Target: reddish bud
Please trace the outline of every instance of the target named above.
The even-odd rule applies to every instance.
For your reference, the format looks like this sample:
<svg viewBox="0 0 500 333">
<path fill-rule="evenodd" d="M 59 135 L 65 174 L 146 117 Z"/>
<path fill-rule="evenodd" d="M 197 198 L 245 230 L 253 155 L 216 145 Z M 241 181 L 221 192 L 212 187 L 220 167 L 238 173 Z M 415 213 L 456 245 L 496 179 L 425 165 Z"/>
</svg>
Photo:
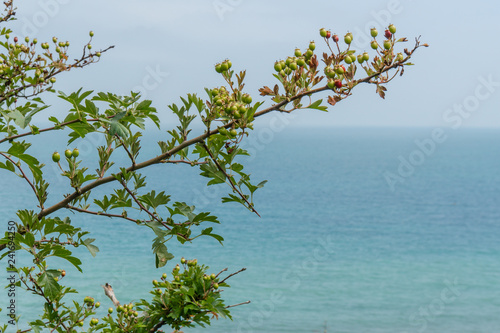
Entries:
<svg viewBox="0 0 500 333">
<path fill-rule="evenodd" d="M 334 41 L 334 42 L 338 43 L 339 39 L 339 36 L 335 34 L 335 35 L 332 36 L 332 38 Z"/>
<path fill-rule="evenodd" d="M 385 30 L 385 36 L 388 40 L 389 39 L 392 37 L 392 33 L 388 30 Z"/>
<path fill-rule="evenodd" d="M 334 83 L 336 88 L 340 89 L 342 86 L 342 82 L 339 80 L 335 80 L 335 81 Z"/>
<path fill-rule="evenodd" d="M 18 41 L 18 37 L 14 37 L 14 42 L 17 43 Z"/>
<path fill-rule="evenodd" d="M 326 36 L 327 39 L 331 37 L 331 32 L 329 31 L 327 31 Z"/>
</svg>

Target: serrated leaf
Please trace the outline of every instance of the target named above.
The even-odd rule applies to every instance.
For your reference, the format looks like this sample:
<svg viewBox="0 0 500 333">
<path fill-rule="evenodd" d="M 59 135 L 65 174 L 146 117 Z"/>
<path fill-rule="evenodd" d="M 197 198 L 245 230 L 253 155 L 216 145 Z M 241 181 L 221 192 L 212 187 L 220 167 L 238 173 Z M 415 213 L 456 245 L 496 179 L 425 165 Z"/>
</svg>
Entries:
<svg viewBox="0 0 500 333">
<path fill-rule="evenodd" d="M 96 240 L 92 238 L 88 238 L 84 240 L 83 241 L 83 245 L 85 245 L 93 257 L 95 257 L 97 252 L 99 252 L 99 248 L 97 246 L 90 244 Z"/>
<path fill-rule="evenodd" d="M 160 244 L 154 249 L 156 257 L 156 268 L 159 268 L 165 266 L 168 261 L 174 258 L 172 254 L 168 252 L 167 248 L 164 244 Z"/>
<path fill-rule="evenodd" d="M 325 106 L 321 106 L 322 100 L 323 99 L 321 99 L 317 101 L 308 106 L 308 108 L 313 109 L 315 109 L 323 111 L 327 111 L 327 107 Z"/>
<path fill-rule="evenodd" d="M 60 288 L 60 286 L 54 278 L 50 275 L 44 272 L 38 279 L 38 281 L 39 285 L 43 287 L 45 296 L 49 298 L 49 299 L 53 299 L 58 295 Z"/>
</svg>

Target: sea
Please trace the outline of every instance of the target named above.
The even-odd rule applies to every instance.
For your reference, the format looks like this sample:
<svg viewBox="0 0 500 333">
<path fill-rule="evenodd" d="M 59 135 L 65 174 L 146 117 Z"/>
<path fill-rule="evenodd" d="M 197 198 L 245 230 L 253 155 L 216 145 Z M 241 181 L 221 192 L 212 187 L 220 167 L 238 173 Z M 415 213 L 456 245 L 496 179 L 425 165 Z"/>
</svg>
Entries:
<svg viewBox="0 0 500 333">
<path fill-rule="evenodd" d="M 206 186 L 207 179 L 199 175 L 199 169 L 185 164 L 153 166 L 143 173 L 150 178 L 147 188 L 171 194 L 173 200 L 195 205 L 198 212 L 209 211 L 219 217 L 221 224 L 213 224 L 214 232 L 224 237 L 223 246 L 208 236 L 183 245 L 173 240 L 166 243 L 175 258 L 164 267 L 156 269 L 150 243 L 155 234 L 130 222 L 67 212 L 73 223 L 89 231 L 100 251 L 94 259 L 84 247 L 75 250 L 83 262 L 83 274 L 64 261 L 49 260 L 50 268 L 63 268 L 68 273 L 62 282 L 77 289 L 80 293 L 67 298 L 80 300 L 89 295 L 102 303 L 97 316 L 102 317 L 112 304 L 100 286 L 109 282 L 122 303 L 150 298 L 151 281 L 170 271 L 181 258 L 196 259 L 215 273 L 227 268 L 222 276 L 247 268 L 229 279 L 230 288 L 223 288 L 222 294 L 227 305 L 251 302 L 231 308 L 232 319 L 214 318 L 211 327 L 182 329 L 185 333 L 197 332 L 330 333 L 371 332 L 375 333 L 500 332 L 500 130 L 476 128 L 338 128 L 291 127 L 258 129 L 242 145 L 253 155 L 241 159 L 254 182 L 269 181 L 253 198 L 260 217 L 234 202 L 222 204 L 220 198 L 231 191 L 226 185 Z M 0 170 L 2 182 L 0 209 L 4 227 L 16 218 L 15 211 L 22 208 L 37 209 L 28 185 L 4 170 Z M 57 198 L 72 190 L 50 159 L 53 150 L 64 151 L 66 142 L 49 135 L 33 141 L 33 148 L 44 164 L 46 177 L 52 181 L 48 202 L 54 204 Z M 19 328 L 25 329 L 27 321 L 38 319 L 41 301 L 19 288 L 16 293 L 16 314 L 21 316 Z M 98 137 L 90 137 L 70 145 L 79 147 L 83 163 L 91 170 L 96 168 L 95 146 L 103 144 Z M 156 141 L 168 139 L 166 132 L 155 132 L 144 136 L 140 159 L 151 157 L 158 151 Z M 7 289 L 0 291 L 0 323 L 6 323 Z M 17 265 L 31 265 L 28 257 L 17 253 Z M 92 194 L 98 196 L 114 190 L 114 185 L 108 185 Z M 6 271 L 2 268 L 0 278 L 6 284 Z M 128 216 L 140 216 L 138 211 Z M 7 332 L 15 332 L 10 325 Z"/>
</svg>

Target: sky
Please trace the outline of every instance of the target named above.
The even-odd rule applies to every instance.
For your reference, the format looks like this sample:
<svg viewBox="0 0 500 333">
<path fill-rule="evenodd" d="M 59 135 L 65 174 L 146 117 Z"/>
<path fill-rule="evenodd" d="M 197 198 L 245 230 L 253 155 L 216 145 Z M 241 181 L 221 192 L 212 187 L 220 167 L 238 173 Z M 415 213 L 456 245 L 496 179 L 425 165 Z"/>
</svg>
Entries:
<svg viewBox="0 0 500 333">
<path fill-rule="evenodd" d="M 114 49 L 104 54 L 100 62 L 89 67 L 59 76 L 55 89 L 68 93 L 79 88 L 125 94 L 132 90 L 141 91 L 144 97 L 152 100 L 167 124 L 175 120 L 166 105 L 179 102 L 179 97 L 188 93 L 204 94 L 204 88 L 222 85 L 224 80 L 212 69 L 216 62 L 230 58 L 236 71 L 247 69 L 247 91 L 256 100 L 262 99 L 258 94 L 258 88 L 278 82 L 272 77 L 274 61 L 291 55 L 296 47 L 305 49 L 311 40 L 315 40 L 319 55 L 326 47 L 318 32 L 322 26 L 342 36 L 349 31 L 354 34 L 354 47 L 360 51 L 371 51 L 367 32 L 374 26 L 381 30 L 391 22 L 397 26 L 398 37 L 408 37 L 409 41 L 405 47 L 411 48 L 415 37 L 421 36 L 421 40 L 431 46 L 417 50 L 412 61 L 417 65 L 406 68 L 405 75 L 390 82 L 385 101 L 378 97 L 373 86 L 358 86 L 351 97 L 329 108 L 329 113 L 305 110 L 289 117 L 290 124 L 298 126 L 367 127 L 500 127 L 500 68 L 496 58 L 499 54 L 500 3 L 495 1 L 429 1 L 425 0 L 333 1 L 190 0 L 176 1 L 154 0 L 131 1 L 127 0 L 87 1 L 67 0 L 18 1 L 17 21 L 9 24 L 15 35 L 37 37 L 41 42 L 55 36 L 71 42 L 70 54 L 76 58 L 87 41 L 89 31 L 94 30 L 93 50 L 115 45 Z M 67 105 L 49 98 L 54 113 L 63 114 Z"/>
</svg>

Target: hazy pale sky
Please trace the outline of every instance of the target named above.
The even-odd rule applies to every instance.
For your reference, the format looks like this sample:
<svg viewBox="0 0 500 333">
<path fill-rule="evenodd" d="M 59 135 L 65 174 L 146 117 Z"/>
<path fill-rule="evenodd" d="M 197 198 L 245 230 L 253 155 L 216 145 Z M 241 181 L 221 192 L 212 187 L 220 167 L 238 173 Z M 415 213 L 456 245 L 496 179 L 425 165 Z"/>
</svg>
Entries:
<svg viewBox="0 0 500 333">
<path fill-rule="evenodd" d="M 214 63 L 230 57 L 236 70 L 247 69 L 247 91 L 258 101 L 258 87 L 277 83 L 272 76 L 274 61 L 291 55 L 296 47 L 306 48 L 310 40 L 316 40 L 318 53 L 326 48 L 318 33 L 319 28 L 325 27 L 342 36 L 348 31 L 354 33 L 354 45 L 359 51 L 369 50 L 368 33 L 370 27 L 377 26 L 380 30 L 389 22 L 397 25 L 399 37 L 408 36 L 407 48 L 413 47 L 414 36 L 431 45 L 419 50 L 414 57 L 415 66 L 407 68 L 404 76 L 390 83 L 385 101 L 378 97 L 373 86 L 359 87 L 350 98 L 331 108 L 328 114 L 317 111 L 302 111 L 290 120 L 293 125 L 350 126 L 441 126 L 458 127 L 481 126 L 500 127 L 500 68 L 496 58 L 499 53 L 500 3 L 495 1 L 405 1 L 401 0 L 365 1 L 319 1 L 203 0 L 172 1 L 148 0 L 136 1 L 118 0 L 40 0 L 36 1 L 18 1 L 18 20 L 11 25 L 16 35 L 38 37 L 40 41 L 49 40 L 53 35 L 72 42 L 72 56 L 76 57 L 82 52 L 79 46 L 87 42 L 89 29 L 95 32 L 93 43 L 94 49 L 115 45 L 115 49 L 103 55 L 101 62 L 85 69 L 68 73 L 59 79 L 55 89 L 69 92 L 81 88 L 125 94 L 131 90 L 140 90 L 162 112 L 162 119 L 173 120 L 166 105 L 178 101 L 178 96 L 193 92 L 204 94 L 203 88 L 221 85 L 224 81 L 213 69 Z M 65 104 L 56 103 L 57 112 L 64 112 Z"/>
</svg>

